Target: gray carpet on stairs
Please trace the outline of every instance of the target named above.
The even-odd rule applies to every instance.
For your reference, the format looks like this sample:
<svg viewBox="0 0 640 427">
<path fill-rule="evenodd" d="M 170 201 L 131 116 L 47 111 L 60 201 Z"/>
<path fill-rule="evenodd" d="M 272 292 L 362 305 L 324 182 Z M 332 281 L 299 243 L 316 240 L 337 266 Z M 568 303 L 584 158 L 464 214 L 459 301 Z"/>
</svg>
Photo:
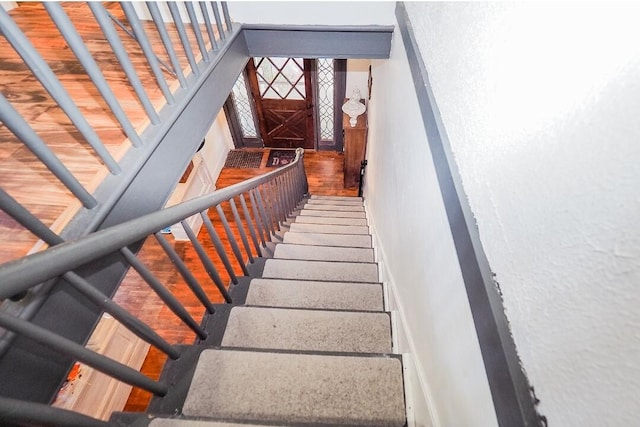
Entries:
<svg viewBox="0 0 640 427">
<path fill-rule="evenodd" d="M 358 234 L 365 235 L 369 235 L 369 226 L 363 226 L 340 225 L 330 224 L 311 224 L 292 222 L 289 229 L 293 232 L 325 233 L 326 234 L 345 234 L 354 235 Z"/>
<path fill-rule="evenodd" d="M 366 215 L 364 211 L 357 212 L 351 211 L 343 211 L 321 210 L 308 210 L 304 209 L 300 211 L 299 215 L 304 216 L 323 216 L 327 217 L 350 218 L 366 218 Z"/>
<path fill-rule="evenodd" d="M 283 243 L 318 246 L 334 246 L 345 247 L 368 248 L 372 248 L 372 243 L 371 236 L 367 235 L 339 235 L 331 234 L 309 233 L 300 233 L 289 231 L 284 236 Z"/>
<path fill-rule="evenodd" d="M 267 279 L 259 278 L 251 281 L 246 301 L 246 305 L 258 305 L 280 307 L 293 307 L 327 309 L 373 311 L 380 311 L 384 309 L 382 284 L 377 283 L 356 283 L 334 282 L 303 281 L 280 279 Z"/>
<path fill-rule="evenodd" d="M 372 313 L 341 311 L 302 310 L 279 308 L 247 307 L 234 307 L 231 311 L 222 342 L 222 346 L 235 347 L 286 350 L 360 353 L 391 353 L 391 336 L 390 319 L 387 313 Z"/>
<path fill-rule="evenodd" d="M 378 273 L 377 264 L 369 263 L 333 262 L 279 259 L 267 259 L 265 264 L 262 277 L 267 278 L 276 278 L 302 280 L 336 281 L 357 282 L 366 282 L 370 283 L 378 281 Z"/>
<path fill-rule="evenodd" d="M 222 350 L 205 350 L 201 354 L 191 386 L 183 408 L 183 413 L 188 416 L 208 417 L 213 414 L 227 419 L 276 421 L 283 420 L 293 423 L 349 424 L 367 426 L 404 426 L 405 420 L 402 368 L 400 361 L 394 358 L 312 355 Z"/>
<path fill-rule="evenodd" d="M 327 224 L 344 225 L 363 226 L 367 226 L 367 220 L 363 218 L 346 218 L 326 217 L 308 216 L 304 216 L 298 215 L 294 220 L 295 223 L 316 224 Z"/>
<path fill-rule="evenodd" d="M 283 243 L 277 245 L 274 254 L 274 258 L 288 259 L 307 260 L 341 261 L 348 262 L 363 262 L 370 263 L 374 262 L 374 258 L 373 249 L 363 248 L 332 247 L 326 246 L 295 245 Z"/>
<path fill-rule="evenodd" d="M 354 205 L 348 204 L 321 204 L 307 203 L 304 207 L 305 210 L 316 210 L 336 212 L 342 211 L 353 212 L 364 212 L 364 206 L 361 204 Z"/>
</svg>

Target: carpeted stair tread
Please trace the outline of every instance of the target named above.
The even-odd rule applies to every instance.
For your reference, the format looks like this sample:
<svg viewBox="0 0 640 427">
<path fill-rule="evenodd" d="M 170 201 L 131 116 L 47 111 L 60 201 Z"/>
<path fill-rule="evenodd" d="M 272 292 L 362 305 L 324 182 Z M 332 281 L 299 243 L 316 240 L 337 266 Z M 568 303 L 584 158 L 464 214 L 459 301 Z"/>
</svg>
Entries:
<svg viewBox="0 0 640 427">
<path fill-rule="evenodd" d="M 390 318 L 386 313 L 375 313 L 344 311 L 307 310 L 280 308 L 252 307 L 236 306 L 231 311 L 221 346 L 281 350 L 362 353 L 391 353 L 391 341 Z"/>
<path fill-rule="evenodd" d="M 330 204 L 332 205 L 318 204 L 308 203 L 304 206 L 303 210 L 311 210 L 334 211 L 345 211 L 360 212 L 364 212 L 364 207 L 362 204 L 354 205 L 342 205 Z"/>
<path fill-rule="evenodd" d="M 307 260 L 330 261 L 359 262 L 365 262 L 369 263 L 374 262 L 374 256 L 373 249 L 365 248 L 352 248 L 324 246 L 298 245 L 281 243 L 276 246 L 273 258 Z"/>
<path fill-rule="evenodd" d="M 312 204 L 335 205 L 340 205 L 359 206 L 363 206 L 363 201 L 359 200 L 339 199 L 337 200 L 315 199 L 311 198 L 306 201 L 307 204 Z"/>
<path fill-rule="evenodd" d="M 405 415 L 401 362 L 397 359 L 386 357 L 371 357 L 295 354 L 210 349 L 202 352 L 183 409 L 184 415 L 204 417 L 210 416 L 238 420 L 261 420 L 269 422 L 343 424 L 373 426 L 403 426 L 406 420 Z"/>
<path fill-rule="evenodd" d="M 278 279 L 260 279 L 252 279 L 245 304 L 250 305 L 327 309 L 346 310 L 380 311 L 384 309 L 382 285 L 378 283 L 354 283 L 305 281 Z"/>
<path fill-rule="evenodd" d="M 347 218 L 327 217 L 305 216 L 298 215 L 293 221 L 297 223 L 314 224 L 330 224 L 341 225 L 364 226 L 368 226 L 366 218 Z"/>
<path fill-rule="evenodd" d="M 352 211 L 342 211 L 324 210 L 320 210 L 302 209 L 299 213 L 299 215 L 304 216 L 334 217 L 339 218 L 366 218 L 366 215 L 364 211 L 360 211 L 356 212 Z"/>
<path fill-rule="evenodd" d="M 259 427 L 266 425 L 240 423 L 232 423 L 217 421 L 195 420 L 190 419 L 168 418 L 155 418 L 149 423 L 148 427 L 253 427 L 251 426 Z"/>
<path fill-rule="evenodd" d="M 358 234 L 369 235 L 369 226 L 334 225 L 332 224 L 313 224 L 297 223 L 295 222 L 290 224 L 290 230 L 296 232 L 324 233 L 327 234 Z"/>
<path fill-rule="evenodd" d="M 371 236 L 367 235 L 346 235 L 332 234 L 310 233 L 301 233 L 290 231 L 283 236 L 283 243 L 294 244 L 317 246 L 331 246 L 344 247 L 367 248 L 372 248 L 372 243 Z"/>
<path fill-rule="evenodd" d="M 363 201 L 362 197 L 348 196 L 333 196 L 315 195 L 311 195 L 309 199 L 330 200 L 356 200 L 361 202 Z"/>
<path fill-rule="evenodd" d="M 304 280 L 331 281 L 360 282 L 378 282 L 378 273 L 377 264 L 369 263 L 335 262 L 280 259 L 267 259 L 265 264 L 262 277 L 267 278 L 274 278 Z"/>
</svg>

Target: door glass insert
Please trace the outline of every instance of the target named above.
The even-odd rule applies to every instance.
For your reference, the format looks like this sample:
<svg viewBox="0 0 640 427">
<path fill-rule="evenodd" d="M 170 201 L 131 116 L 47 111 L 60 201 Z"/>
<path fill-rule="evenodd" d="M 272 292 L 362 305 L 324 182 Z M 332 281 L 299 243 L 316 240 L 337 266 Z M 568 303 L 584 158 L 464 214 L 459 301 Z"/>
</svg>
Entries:
<svg viewBox="0 0 640 427">
<path fill-rule="evenodd" d="M 322 58 L 317 60 L 318 101 L 318 109 L 320 133 L 320 140 L 334 140 L 334 72 L 333 59 Z"/>
<path fill-rule="evenodd" d="M 241 73 L 233 87 L 232 92 L 232 97 L 243 137 L 246 138 L 257 138 L 257 134 L 254 115 L 251 106 L 245 81 L 245 77 L 243 73 Z"/>
<path fill-rule="evenodd" d="M 301 100 L 305 99 L 304 61 L 300 58 L 264 58 L 254 58 L 256 72 L 260 94 L 263 99 L 278 99 Z"/>
</svg>

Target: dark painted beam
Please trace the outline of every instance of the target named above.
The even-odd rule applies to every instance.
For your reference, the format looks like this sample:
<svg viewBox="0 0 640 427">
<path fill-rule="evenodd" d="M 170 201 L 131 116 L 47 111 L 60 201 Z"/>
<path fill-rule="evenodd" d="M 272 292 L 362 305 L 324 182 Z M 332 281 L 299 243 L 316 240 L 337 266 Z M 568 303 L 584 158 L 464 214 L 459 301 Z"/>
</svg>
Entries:
<svg viewBox="0 0 640 427">
<path fill-rule="evenodd" d="M 504 427 L 537 426 L 541 424 L 541 417 L 537 412 L 527 377 L 522 369 L 497 285 L 493 279 L 488 261 L 482 248 L 477 227 L 461 183 L 459 172 L 449 145 L 445 129 L 442 124 L 439 111 L 432 92 L 427 71 L 418 47 L 405 6 L 400 1 L 396 8 L 396 15 L 407 55 L 434 164 L 462 274 L 472 314 L 499 425 Z"/>
<path fill-rule="evenodd" d="M 254 57 L 270 56 L 343 59 L 352 58 L 385 59 L 389 58 L 393 26 L 285 26 L 250 25 L 244 24 L 243 29 L 250 55 Z"/>
</svg>

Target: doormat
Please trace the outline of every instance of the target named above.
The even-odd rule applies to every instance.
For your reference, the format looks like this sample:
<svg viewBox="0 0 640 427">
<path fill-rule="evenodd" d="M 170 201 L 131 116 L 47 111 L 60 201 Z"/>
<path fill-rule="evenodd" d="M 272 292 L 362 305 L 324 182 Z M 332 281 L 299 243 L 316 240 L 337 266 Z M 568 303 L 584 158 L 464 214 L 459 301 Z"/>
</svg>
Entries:
<svg viewBox="0 0 640 427">
<path fill-rule="evenodd" d="M 224 167 L 227 168 L 259 168 L 261 164 L 263 153 L 261 152 L 251 152 L 239 150 L 231 150 L 228 154 Z"/>
<path fill-rule="evenodd" d="M 296 150 L 270 150 L 266 166 L 269 167 L 279 167 L 284 166 L 294 161 L 296 154 Z"/>
</svg>

